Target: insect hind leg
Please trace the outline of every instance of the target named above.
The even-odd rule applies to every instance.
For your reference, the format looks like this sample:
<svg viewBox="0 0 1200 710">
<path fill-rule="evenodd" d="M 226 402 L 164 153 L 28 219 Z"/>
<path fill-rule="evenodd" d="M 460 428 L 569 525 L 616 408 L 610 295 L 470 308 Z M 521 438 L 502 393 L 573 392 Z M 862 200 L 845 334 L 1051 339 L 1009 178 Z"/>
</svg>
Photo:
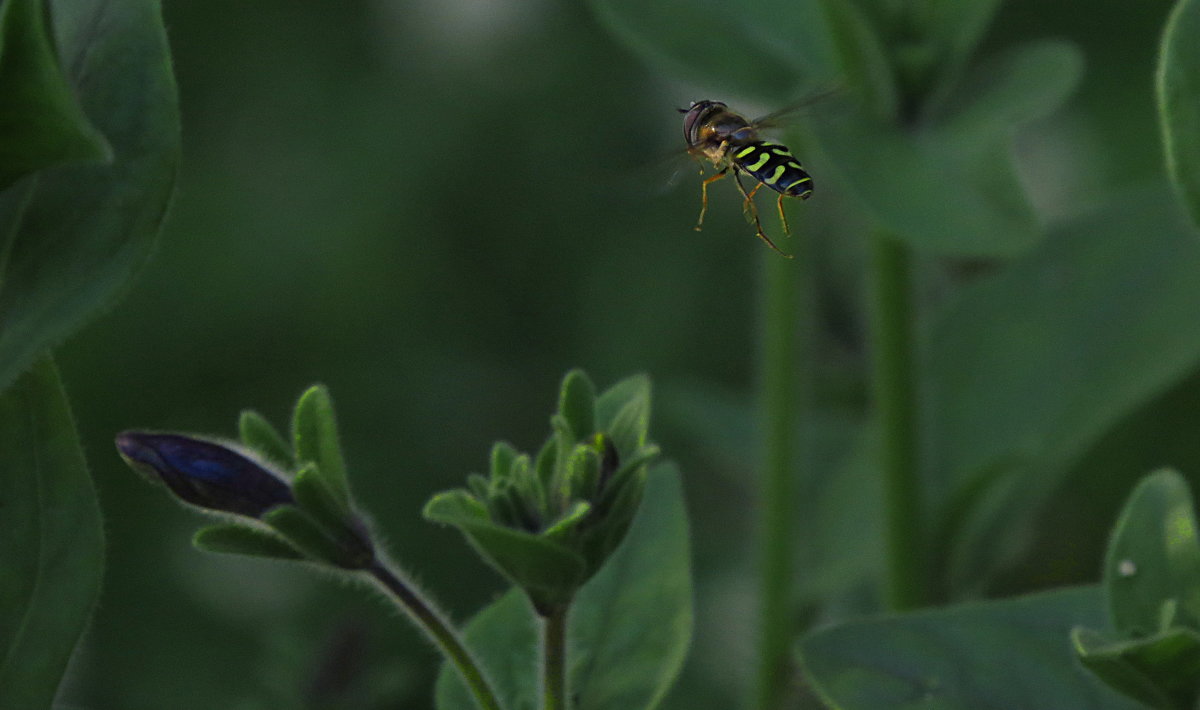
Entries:
<svg viewBox="0 0 1200 710">
<path fill-rule="evenodd" d="M 784 194 L 781 192 L 778 196 L 777 203 L 778 210 L 781 221 L 783 227 L 784 233 L 790 236 L 790 231 L 788 221 L 784 210 L 784 206 L 783 202 Z"/>
<path fill-rule="evenodd" d="M 739 190 L 745 199 L 745 205 L 748 206 L 756 231 L 756 235 L 772 249 L 786 258 L 793 258 L 793 255 L 783 252 L 765 233 L 761 224 L 756 206 L 752 199 L 752 193 L 748 193 L 740 179 L 740 175 L 735 171 L 734 173 L 735 181 Z M 756 192 L 759 186 L 755 186 L 755 192 Z"/>
</svg>

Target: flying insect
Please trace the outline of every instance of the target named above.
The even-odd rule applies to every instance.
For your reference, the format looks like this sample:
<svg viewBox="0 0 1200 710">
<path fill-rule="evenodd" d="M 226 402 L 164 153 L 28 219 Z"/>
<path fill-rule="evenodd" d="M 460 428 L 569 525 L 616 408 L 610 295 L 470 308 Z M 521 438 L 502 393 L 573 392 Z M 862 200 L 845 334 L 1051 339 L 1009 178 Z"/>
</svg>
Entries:
<svg viewBox="0 0 1200 710">
<path fill-rule="evenodd" d="M 787 258 L 792 256 L 779 249 L 763 230 L 753 197 L 764 184 L 778 193 L 777 206 L 785 234 L 790 234 L 783 204 L 783 197 L 810 198 L 813 192 L 812 178 L 785 145 L 764 140 L 759 135 L 759 130 L 783 111 L 751 122 L 720 101 L 704 100 L 693 102 L 689 108 L 677 110 L 684 114 L 683 127 L 688 153 L 696 158 L 709 160 L 718 171 L 702 181 L 702 206 L 695 230 L 701 230 L 707 207 L 707 190 L 709 184 L 732 173 L 738 188 L 744 198 L 743 210 L 752 217 L 758 237 L 774 250 Z M 741 180 L 740 173 L 745 173 L 758 182 L 749 193 Z"/>
</svg>

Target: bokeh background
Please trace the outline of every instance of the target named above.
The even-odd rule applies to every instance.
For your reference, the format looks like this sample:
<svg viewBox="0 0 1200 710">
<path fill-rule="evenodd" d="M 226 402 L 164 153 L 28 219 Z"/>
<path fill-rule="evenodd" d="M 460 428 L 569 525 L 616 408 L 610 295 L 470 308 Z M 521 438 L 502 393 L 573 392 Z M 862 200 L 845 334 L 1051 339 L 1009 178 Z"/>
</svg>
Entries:
<svg viewBox="0 0 1200 710">
<path fill-rule="evenodd" d="M 189 544 L 198 519 L 128 471 L 112 449 L 114 433 L 133 426 L 234 436 L 238 411 L 252 406 L 283 426 L 294 398 L 311 382 L 326 382 L 335 398 L 355 489 L 401 561 L 461 620 L 503 591 L 502 580 L 476 560 L 456 534 L 421 520 L 424 500 L 484 466 L 491 442 L 502 437 L 527 450 L 543 441 L 559 378 L 572 366 L 585 367 L 601 387 L 636 371 L 655 380 L 654 436 L 685 473 L 698 581 L 696 645 L 672 707 L 730 707 L 743 695 L 751 657 L 756 298 L 765 251 L 742 220 L 731 185 L 715 184 L 706 231 L 692 232 L 699 197 L 692 171 L 670 188 L 656 166 L 682 147 L 677 108 L 699 98 L 740 99 L 654 73 L 613 40 L 582 3 L 546 0 L 165 1 L 182 109 L 184 161 L 176 200 L 153 262 L 120 304 L 68 342 L 58 355 L 103 507 L 109 548 L 104 594 L 61 699 L 74 708 L 428 708 L 437 658 L 432 649 L 380 600 L 301 568 L 199 554 Z M 1153 55 L 1168 3 L 1011 0 L 1003 5 L 984 48 L 1037 37 L 1073 38 L 1087 54 L 1084 83 L 1068 107 L 1017 136 L 1023 176 L 1046 219 L 1075 213 L 1072 200 L 1120 199 L 1123 187 L 1159 176 L 1161 158 L 1152 100 Z M 823 392 L 849 422 L 864 414 L 858 237 L 843 216 L 854 205 L 808 161 L 818 185 L 806 251 L 818 264 Z M 1037 555 L 1009 581 L 1010 590 L 1094 578 L 1103 541 L 1065 541 L 1074 547 L 1045 564 Z M 1200 382 L 1181 383 L 1139 416 L 1195 411 Z M 1125 489 L 1099 486 L 1080 526 L 1111 516 Z M 1131 478 L 1155 461 L 1121 445 L 1119 430 L 1093 456 L 1127 456 Z M 1167 435 L 1161 448 L 1177 466 L 1200 461 L 1195 447 Z"/>
</svg>

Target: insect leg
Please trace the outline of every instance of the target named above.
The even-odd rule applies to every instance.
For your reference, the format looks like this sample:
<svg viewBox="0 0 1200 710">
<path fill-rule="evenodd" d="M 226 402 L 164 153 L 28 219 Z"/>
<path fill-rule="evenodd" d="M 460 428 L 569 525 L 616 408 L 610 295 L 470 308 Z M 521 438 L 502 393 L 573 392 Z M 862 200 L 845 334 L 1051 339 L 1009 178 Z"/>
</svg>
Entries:
<svg viewBox="0 0 1200 710">
<path fill-rule="evenodd" d="M 751 198 L 751 194 L 747 192 L 740 179 L 740 176 L 735 170 L 734 175 L 736 184 L 746 200 L 746 204 L 750 206 L 750 211 L 756 230 L 756 235 L 766 243 L 771 248 L 786 258 L 793 258 L 793 256 L 782 251 L 775 244 L 765 233 L 761 225 L 756 207 Z"/>
<path fill-rule="evenodd" d="M 726 176 L 729 170 L 728 166 L 710 177 L 705 179 L 702 183 L 702 206 L 695 230 L 699 232 L 702 228 L 703 221 L 707 208 L 707 188 L 709 184 Z"/>
<path fill-rule="evenodd" d="M 752 210 L 752 201 L 757 192 L 762 186 L 765 183 L 758 182 L 750 192 L 743 206 L 743 213 Z"/>
<path fill-rule="evenodd" d="M 778 197 L 777 205 L 782 224 L 785 234 L 790 235 L 789 227 L 784 208 L 783 202 L 784 194 L 780 193 Z"/>
</svg>

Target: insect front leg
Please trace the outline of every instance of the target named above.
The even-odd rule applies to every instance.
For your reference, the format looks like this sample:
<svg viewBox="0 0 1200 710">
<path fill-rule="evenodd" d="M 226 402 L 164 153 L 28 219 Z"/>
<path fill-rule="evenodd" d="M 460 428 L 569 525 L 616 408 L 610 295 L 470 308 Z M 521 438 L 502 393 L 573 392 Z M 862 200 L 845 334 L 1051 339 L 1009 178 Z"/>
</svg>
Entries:
<svg viewBox="0 0 1200 710">
<path fill-rule="evenodd" d="M 728 174 L 729 167 L 727 166 L 702 182 L 702 206 L 695 230 L 701 232 L 704 217 L 707 209 L 707 189 L 709 184 L 724 177 Z M 702 169 L 701 174 L 704 174 Z"/>
<path fill-rule="evenodd" d="M 751 193 L 748 193 L 740 179 L 740 175 L 735 171 L 734 175 L 736 184 L 744 197 L 749 208 L 756 230 L 756 235 L 762 240 L 771 248 L 781 255 L 787 258 L 793 258 L 792 255 L 786 253 L 779 249 L 775 244 L 765 233 L 762 227 L 756 207 L 751 197 Z"/>
</svg>

